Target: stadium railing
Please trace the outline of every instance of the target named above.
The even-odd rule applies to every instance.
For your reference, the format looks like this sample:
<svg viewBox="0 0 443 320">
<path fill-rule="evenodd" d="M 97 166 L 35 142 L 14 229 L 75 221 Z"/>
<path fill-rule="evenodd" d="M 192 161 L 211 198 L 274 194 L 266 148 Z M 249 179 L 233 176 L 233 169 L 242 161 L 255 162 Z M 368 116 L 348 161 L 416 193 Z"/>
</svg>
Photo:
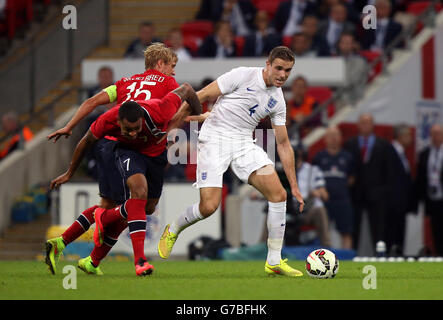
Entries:
<svg viewBox="0 0 443 320">
<path fill-rule="evenodd" d="M 59 9 L 54 11 L 40 28 L 28 36 L 22 44 L 15 49 L 11 49 L 9 53 L 0 60 L 0 86 L 2 90 L 2 105 L 7 107 L 0 108 L 0 115 L 12 108 L 20 114 L 32 113 L 35 109 L 37 102 L 44 97 L 61 81 L 71 75 L 75 67 L 94 49 L 98 46 L 108 42 L 108 0 L 91 0 L 83 2 L 77 6 L 77 30 L 64 30 L 62 22 L 64 16 L 62 12 L 63 6 L 71 2 L 63 1 Z M 98 24 L 97 21 L 104 21 Z"/>
</svg>

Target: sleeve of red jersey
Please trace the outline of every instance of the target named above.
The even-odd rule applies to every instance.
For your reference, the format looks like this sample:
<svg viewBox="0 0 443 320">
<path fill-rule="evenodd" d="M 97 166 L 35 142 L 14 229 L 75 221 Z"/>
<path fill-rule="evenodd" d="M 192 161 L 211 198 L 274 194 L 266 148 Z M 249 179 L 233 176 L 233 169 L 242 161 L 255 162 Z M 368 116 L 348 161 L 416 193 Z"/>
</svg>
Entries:
<svg viewBox="0 0 443 320">
<path fill-rule="evenodd" d="M 169 92 L 168 94 L 157 103 L 151 105 L 149 102 L 154 100 L 148 100 L 148 111 L 153 119 L 157 124 L 161 124 L 168 123 L 174 115 L 181 104 L 182 100 L 177 94 L 173 92 Z"/>
<path fill-rule="evenodd" d="M 169 92 L 174 90 L 179 87 L 179 84 L 176 82 L 175 78 L 171 77 L 170 76 L 169 87 Z"/>
<path fill-rule="evenodd" d="M 99 116 L 97 120 L 94 121 L 90 127 L 91 132 L 95 138 L 100 139 L 107 135 L 109 130 L 111 129 L 110 122 L 112 118 L 115 118 L 115 113 L 118 112 L 118 108 L 115 107 L 110 110 Z"/>
</svg>

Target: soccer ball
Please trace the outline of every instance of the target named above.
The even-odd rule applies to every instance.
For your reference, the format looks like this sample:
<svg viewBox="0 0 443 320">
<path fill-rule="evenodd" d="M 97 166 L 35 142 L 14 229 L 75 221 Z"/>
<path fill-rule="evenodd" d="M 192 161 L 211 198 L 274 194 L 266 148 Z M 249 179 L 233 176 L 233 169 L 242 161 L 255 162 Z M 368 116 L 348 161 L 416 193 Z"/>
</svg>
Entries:
<svg viewBox="0 0 443 320">
<path fill-rule="evenodd" d="M 311 252 L 306 259 L 306 270 L 309 276 L 316 278 L 326 279 L 327 278 L 333 278 L 337 274 L 339 267 L 339 262 L 334 253 L 326 249 L 318 249 Z"/>
</svg>

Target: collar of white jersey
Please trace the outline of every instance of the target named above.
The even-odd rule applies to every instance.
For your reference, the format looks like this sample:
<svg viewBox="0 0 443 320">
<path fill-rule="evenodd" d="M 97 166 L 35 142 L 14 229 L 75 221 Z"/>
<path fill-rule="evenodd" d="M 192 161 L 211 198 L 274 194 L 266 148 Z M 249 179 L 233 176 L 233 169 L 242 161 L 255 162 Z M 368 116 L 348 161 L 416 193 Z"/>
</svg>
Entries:
<svg viewBox="0 0 443 320">
<path fill-rule="evenodd" d="M 270 90 L 274 87 L 273 86 L 267 87 L 263 77 L 263 73 L 265 69 L 265 68 L 261 67 L 263 68 L 258 68 L 259 72 L 258 73 L 258 82 L 261 88 L 265 90 Z"/>
</svg>

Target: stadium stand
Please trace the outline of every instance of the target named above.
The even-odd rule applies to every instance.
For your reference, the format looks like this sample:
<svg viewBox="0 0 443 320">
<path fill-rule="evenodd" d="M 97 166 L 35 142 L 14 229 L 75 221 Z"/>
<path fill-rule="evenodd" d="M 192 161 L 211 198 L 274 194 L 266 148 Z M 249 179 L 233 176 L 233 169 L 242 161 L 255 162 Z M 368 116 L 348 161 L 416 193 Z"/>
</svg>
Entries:
<svg viewBox="0 0 443 320">
<path fill-rule="evenodd" d="M 214 23 L 206 20 L 194 20 L 200 0 L 187 1 L 183 0 L 139 1 L 110 0 L 106 34 L 106 39 L 96 42 L 88 48 L 76 47 L 77 60 L 65 72 L 63 77 L 59 79 L 44 92 L 43 96 L 35 98 L 34 104 L 21 116 L 22 123 L 29 121 L 32 131 L 37 132 L 43 128 L 51 117 L 55 118 L 77 105 L 84 97 L 83 87 L 90 84 L 90 73 L 95 78 L 96 71 L 102 63 L 111 64 L 115 67 L 115 79 L 125 75 L 131 70 L 140 70 L 140 61 L 126 62 L 121 59 L 127 46 L 134 37 L 139 23 L 147 19 L 155 23 L 160 38 L 165 39 L 168 31 L 175 27 L 180 28 L 184 38 L 184 45 L 195 55 L 205 37 L 214 31 Z M 323 126 L 336 123 L 343 123 L 340 128 L 344 131 L 346 139 L 352 130 L 347 128 L 346 115 L 355 111 L 354 106 L 347 105 L 343 106 L 337 103 L 341 90 L 340 85 L 343 72 L 335 72 L 334 67 L 340 68 L 340 58 L 329 57 L 318 59 L 297 61 L 295 72 L 302 72 L 306 77 L 316 79 L 310 82 L 315 86 L 309 88 L 308 93 L 318 100 L 321 106 L 317 112 L 326 112 L 323 118 Z M 177 66 L 177 82 L 189 81 L 193 84 L 198 84 L 204 77 L 213 76 L 235 66 L 262 63 L 263 59 L 242 60 L 245 43 L 244 37 L 235 37 L 236 50 L 234 58 L 229 58 L 214 64 L 210 59 L 200 59 Z M 36 12 L 33 8 L 38 4 L 47 7 L 55 4 L 49 0 L 21 0 L 15 1 L 7 0 L 4 19 L 0 21 L 0 33 L 10 41 L 17 35 L 17 30 L 24 28 L 32 22 Z M 381 72 L 397 61 L 393 51 L 389 53 L 392 60 L 388 60 L 384 52 L 365 50 L 360 50 L 359 54 L 371 64 L 366 93 L 380 88 L 378 83 L 389 78 L 390 74 Z M 323 146 L 321 127 L 303 140 L 310 147 L 309 154 L 313 154 Z M 271 18 L 275 15 L 276 10 L 282 1 L 255 0 L 251 1 L 257 9 L 267 11 Z M 409 4 L 404 12 L 419 17 L 429 9 L 431 1 L 417 1 Z M 9 193 L 2 209 L 9 214 L 13 195 Z M 0 232 L 11 223 L 7 218 L 0 221 Z M 34 112 L 42 112 L 41 120 L 31 122 Z M 283 45 L 290 46 L 292 38 L 286 35 L 282 40 Z M 319 68 L 326 61 L 332 67 L 314 71 L 315 67 Z M 424 29 L 425 23 L 419 22 L 415 33 Z M 35 226 L 35 233 L 41 234 L 39 221 Z M 402 48 L 397 52 L 404 53 L 410 48 Z M 438 4 L 435 9 L 440 12 L 442 5 Z M 46 110 L 53 109 L 51 116 Z M 327 73 L 332 74 L 330 78 L 325 77 Z M 44 220 L 42 224 L 46 225 L 49 220 Z M 288 86 L 283 89 L 287 94 Z M 408 155 L 411 156 L 413 151 L 408 151 Z M 83 3 L 94 3 L 90 0 Z M 47 180 L 52 175 L 47 174 Z M 3 244 L 0 239 L 0 249 Z M 231 192 L 236 192 L 235 187 Z M 17 250 L 21 250 L 17 244 Z M 171 7 L 175 8 L 172 12 Z"/>
</svg>

